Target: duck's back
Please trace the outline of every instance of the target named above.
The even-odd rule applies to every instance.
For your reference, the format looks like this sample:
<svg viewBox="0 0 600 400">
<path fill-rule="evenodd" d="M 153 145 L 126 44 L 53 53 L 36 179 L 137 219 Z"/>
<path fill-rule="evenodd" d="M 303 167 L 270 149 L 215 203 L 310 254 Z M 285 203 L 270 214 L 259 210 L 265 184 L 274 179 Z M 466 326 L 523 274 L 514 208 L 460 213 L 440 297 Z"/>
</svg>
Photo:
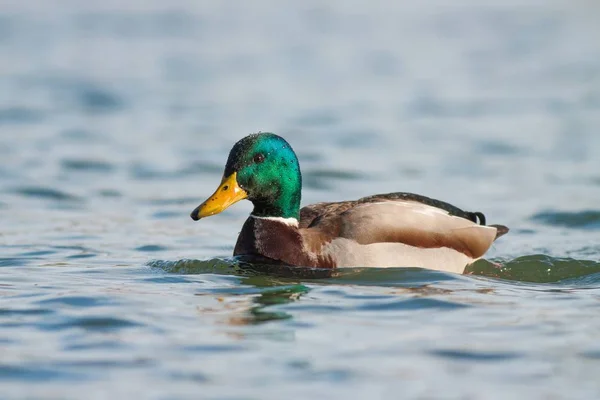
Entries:
<svg viewBox="0 0 600 400">
<path fill-rule="evenodd" d="M 367 197 L 356 201 L 332 203 L 320 203 L 307 206 L 301 209 L 299 226 L 303 232 L 308 246 L 328 258 L 334 258 L 335 266 L 412 266 L 462 272 L 465 265 L 484 255 L 495 239 L 508 231 L 506 227 L 498 225 L 485 226 L 485 218 L 482 213 L 464 211 L 450 204 L 423 196 L 407 193 L 391 193 Z"/>
</svg>

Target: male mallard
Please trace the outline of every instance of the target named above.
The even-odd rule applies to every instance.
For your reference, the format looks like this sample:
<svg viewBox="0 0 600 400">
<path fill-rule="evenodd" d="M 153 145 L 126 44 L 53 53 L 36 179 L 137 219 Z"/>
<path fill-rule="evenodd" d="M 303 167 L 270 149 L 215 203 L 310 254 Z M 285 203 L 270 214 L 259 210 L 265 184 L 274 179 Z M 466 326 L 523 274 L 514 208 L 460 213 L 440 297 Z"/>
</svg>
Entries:
<svg viewBox="0 0 600 400">
<path fill-rule="evenodd" d="M 247 136 L 236 143 L 229 154 L 221 184 L 212 196 L 190 213 L 193 220 L 217 214 L 246 197 L 253 203 L 254 209 L 244 224 L 234 250 L 234 255 L 264 257 L 293 266 L 332 268 L 339 267 L 418 267 L 462 273 L 466 265 L 483 256 L 496 238 L 508 232 L 508 228 L 500 225 L 485 226 L 485 216 L 479 212 L 466 212 L 447 203 L 411 193 L 393 193 L 376 195 L 353 201 L 330 203 L 319 203 L 300 208 L 302 178 L 296 154 L 285 139 L 271 133 L 260 133 Z"/>
</svg>

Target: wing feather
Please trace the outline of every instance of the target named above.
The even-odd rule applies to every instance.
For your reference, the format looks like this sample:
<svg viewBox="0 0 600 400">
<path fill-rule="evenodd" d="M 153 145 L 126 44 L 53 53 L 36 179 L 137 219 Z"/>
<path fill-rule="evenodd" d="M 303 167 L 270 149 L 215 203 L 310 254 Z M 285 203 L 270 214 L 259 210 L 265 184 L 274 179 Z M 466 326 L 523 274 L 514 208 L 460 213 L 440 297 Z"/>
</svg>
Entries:
<svg viewBox="0 0 600 400">
<path fill-rule="evenodd" d="M 345 211 L 337 214 L 324 214 L 312 220 L 309 226 L 327 233 L 330 238 L 339 237 L 350 239 L 360 244 L 367 244 L 391 242 L 402 243 L 416 247 L 429 248 L 448 247 L 474 258 L 479 258 L 488 250 L 496 237 L 498 231 L 495 227 L 479 225 L 475 222 L 462 217 L 451 215 L 448 211 L 429 205 L 409 200 L 390 200 L 391 201 L 355 203 L 350 207 L 345 207 Z"/>
</svg>

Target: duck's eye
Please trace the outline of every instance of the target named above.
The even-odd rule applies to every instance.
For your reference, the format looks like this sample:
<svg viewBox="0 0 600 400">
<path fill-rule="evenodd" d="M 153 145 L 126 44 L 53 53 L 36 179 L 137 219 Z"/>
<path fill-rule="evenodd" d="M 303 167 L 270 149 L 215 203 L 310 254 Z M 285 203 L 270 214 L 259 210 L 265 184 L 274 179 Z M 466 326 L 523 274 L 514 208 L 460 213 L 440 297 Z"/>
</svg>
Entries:
<svg viewBox="0 0 600 400">
<path fill-rule="evenodd" d="M 254 156 L 253 161 L 254 163 L 258 164 L 263 162 L 265 158 L 263 154 L 259 153 Z"/>
</svg>

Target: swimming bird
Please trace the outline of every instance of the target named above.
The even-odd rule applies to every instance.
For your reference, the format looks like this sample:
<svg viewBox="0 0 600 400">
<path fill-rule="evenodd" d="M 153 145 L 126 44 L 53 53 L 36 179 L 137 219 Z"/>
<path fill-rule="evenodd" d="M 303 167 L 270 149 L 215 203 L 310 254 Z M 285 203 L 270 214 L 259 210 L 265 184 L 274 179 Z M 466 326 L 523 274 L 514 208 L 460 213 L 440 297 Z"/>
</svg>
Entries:
<svg viewBox="0 0 600 400">
<path fill-rule="evenodd" d="M 221 183 L 216 192 L 190 213 L 194 221 L 219 213 L 240 200 L 247 199 L 253 203 L 253 210 L 243 226 L 234 249 L 234 256 L 254 256 L 293 266 L 329 268 L 346 267 L 416 267 L 462 273 L 467 265 L 483 256 L 497 238 L 508 232 L 508 228 L 501 225 L 485 225 L 485 216 L 480 212 L 466 212 L 448 203 L 415 194 L 402 192 L 374 195 L 351 201 L 317 203 L 300 208 L 302 180 L 298 159 L 290 144 L 283 138 L 272 133 L 258 133 L 247 136 L 235 143 L 229 154 Z"/>
</svg>

